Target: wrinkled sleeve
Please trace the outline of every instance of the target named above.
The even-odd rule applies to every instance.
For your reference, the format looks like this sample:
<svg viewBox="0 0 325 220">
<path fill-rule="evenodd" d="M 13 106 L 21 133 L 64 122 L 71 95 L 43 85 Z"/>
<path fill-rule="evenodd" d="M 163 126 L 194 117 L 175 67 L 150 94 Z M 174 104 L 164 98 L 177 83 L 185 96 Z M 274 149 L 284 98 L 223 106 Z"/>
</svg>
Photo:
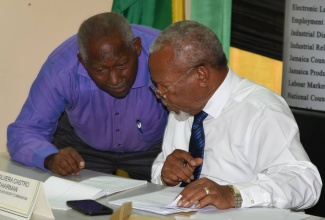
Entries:
<svg viewBox="0 0 325 220">
<path fill-rule="evenodd" d="M 46 170 L 44 167 L 44 160 L 47 156 L 57 152 L 57 150 L 51 143 L 52 138 L 57 126 L 57 122 L 67 103 L 66 99 L 63 94 L 63 86 L 70 82 L 65 78 L 61 78 L 62 74 L 57 69 L 55 65 L 49 60 L 47 60 L 42 67 L 37 77 L 33 83 L 28 96 L 16 120 L 8 126 L 7 134 L 8 142 L 8 150 L 13 160 L 17 161 L 26 165 L 40 168 Z"/>
<path fill-rule="evenodd" d="M 161 175 L 161 171 L 163 167 L 165 161 L 168 155 L 172 153 L 175 149 L 183 149 L 178 146 L 177 148 L 176 148 L 172 141 L 174 135 L 180 135 L 176 132 L 181 132 L 182 134 L 182 129 L 177 129 L 179 130 L 175 131 L 175 120 L 173 120 L 173 114 L 169 114 L 168 119 L 168 120 L 164 135 L 162 147 L 162 151 L 157 157 L 153 163 L 151 177 L 151 182 L 157 184 L 161 184 L 162 186 Z"/>
<path fill-rule="evenodd" d="M 165 159 L 164 154 L 162 151 L 157 157 L 154 162 L 152 168 L 152 177 L 151 182 L 155 184 L 159 184 L 162 185 L 162 182 L 160 176 L 161 176 L 161 172 Z"/>
<path fill-rule="evenodd" d="M 271 207 L 293 209 L 304 209 L 315 205 L 320 196 L 322 185 L 322 181 L 319 173 L 316 167 L 310 162 L 309 158 L 301 144 L 299 136 L 299 130 L 294 118 L 289 108 L 283 112 L 283 107 L 274 105 L 276 106 L 268 106 L 259 113 L 252 122 L 248 129 L 247 144 L 246 156 L 255 174 L 248 182 L 235 183 L 234 185 L 240 190 L 243 198 L 243 207 Z"/>
</svg>

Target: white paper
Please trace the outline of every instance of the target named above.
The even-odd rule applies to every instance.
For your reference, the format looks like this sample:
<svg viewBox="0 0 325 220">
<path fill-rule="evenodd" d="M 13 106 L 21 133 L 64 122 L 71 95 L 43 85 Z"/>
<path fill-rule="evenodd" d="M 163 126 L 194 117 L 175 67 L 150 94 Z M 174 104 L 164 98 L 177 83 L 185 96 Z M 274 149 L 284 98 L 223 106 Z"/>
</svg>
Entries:
<svg viewBox="0 0 325 220">
<path fill-rule="evenodd" d="M 151 193 L 141 195 L 122 199 L 111 201 L 109 201 L 110 204 L 121 205 L 126 202 L 132 202 L 133 208 L 145 211 L 152 212 L 159 214 L 166 215 L 174 213 L 183 212 L 199 211 L 216 210 L 215 206 L 209 206 L 201 209 L 197 209 L 193 207 L 189 208 L 183 208 L 176 205 L 178 200 L 181 198 L 180 193 L 183 189 L 179 187 L 169 187 L 162 190 Z"/>
<path fill-rule="evenodd" d="M 95 200 L 102 197 L 118 192 L 137 187 L 143 185 L 147 184 L 147 181 L 136 180 L 111 176 L 100 176 L 77 182 L 53 176 L 46 180 L 44 184 L 45 188 L 45 192 L 49 201 L 50 205 L 52 209 L 61 209 L 65 210 L 70 209 L 66 204 L 66 201 L 70 200 L 91 199 Z"/>
<path fill-rule="evenodd" d="M 147 184 L 147 181 L 143 180 L 137 180 L 133 179 L 116 177 L 112 176 L 99 176 L 97 177 L 96 177 L 81 181 L 81 183 L 87 185 L 103 189 L 105 189 L 107 193 L 107 195 L 110 195 L 118 192 L 123 191 Z"/>
<path fill-rule="evenodd" d="M 49 201 L 51 209 L 61 209 L 66 210 L 70 208 L 66 205 L 66 201 L 70 200 L 91 199 L 96 199 L 96 197 L 102 193 L 104 193 L 102 189 L 90 186 L 84 185 L 79 183 L 56 177 L 52 176 L 44 183 L 45 188 L 45 192 Z M 103 197 L 106 194 L 102 194 Z"/>
</svg>

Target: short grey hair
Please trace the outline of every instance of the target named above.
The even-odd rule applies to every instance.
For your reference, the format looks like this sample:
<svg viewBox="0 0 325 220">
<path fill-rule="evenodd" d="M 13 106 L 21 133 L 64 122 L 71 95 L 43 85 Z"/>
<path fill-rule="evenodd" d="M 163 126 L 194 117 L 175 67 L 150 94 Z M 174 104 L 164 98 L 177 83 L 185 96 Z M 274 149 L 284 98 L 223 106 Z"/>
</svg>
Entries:
<svg viewBox="0 0 325 220">
<path fill-rule="evenodd" d="M 78 32 L 78 48 L 81 55 L 83 59 L 87 60 L 87 53 L 86 49 L 89 42 L 97 41 L 103 38 L 108 38 L 113 36 L 120 35 L 121 39 L 127 44 L 125 45 L 132 47 L 133 43 L 133 38 L 134 38 L 132 30 L 130 25 L 126 18 L 119 14 L 114 12 L 107 12 L 99 14 L 93 16 L 84 21 L 80 26 Z"/>
<path fill-rule="evenodd" d="M 224 52 L 221 44 L 218 38 L 214 32 L 205 26 L 197 22 L 188 20 L 186 21 L 180 21 L 173 24 L 166 28 L 158 37 L 151 46 L 150 50 L 150 54 L 155 52 L 159 50 L 163 47 L 168 45 L 172 47 L 174 52 L 175 57 L 175 61 L 183 61 L 192 65 L 209 64 L 215 68 L 224 68 L 227 64 L 227 59 Z"/>
</svg>

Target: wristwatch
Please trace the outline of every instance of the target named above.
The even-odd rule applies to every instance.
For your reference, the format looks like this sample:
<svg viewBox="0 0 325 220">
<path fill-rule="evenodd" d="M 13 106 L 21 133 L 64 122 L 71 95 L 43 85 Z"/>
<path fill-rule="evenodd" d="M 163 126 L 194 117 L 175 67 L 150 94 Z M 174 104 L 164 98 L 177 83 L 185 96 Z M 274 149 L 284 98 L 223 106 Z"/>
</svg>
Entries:
<svg viewBox="0 0 325 220">
<path fill-rule="evenodd" d="M 242 206 L 242 202 L 243 202 L 241 194 L 239 190 L 233 185 L 227 185 L 230 189 L 235 198 L 235 208 L 240 208 Z"/>
</svg>

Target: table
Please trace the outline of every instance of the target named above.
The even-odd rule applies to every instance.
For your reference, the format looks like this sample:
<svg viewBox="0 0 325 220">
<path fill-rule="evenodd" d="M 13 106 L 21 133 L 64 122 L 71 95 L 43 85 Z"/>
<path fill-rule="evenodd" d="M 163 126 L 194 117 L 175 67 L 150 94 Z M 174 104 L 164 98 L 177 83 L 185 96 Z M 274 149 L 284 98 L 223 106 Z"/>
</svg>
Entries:
<svg viewBox="0 0 325 220">
<path fill-rule="evenodd" d="M 6 172 L 22 176 L 44 182 L 47 178 L 54 174 L 47 172 L 42 171 L 41 169 L 29 167 L 11 160 L 10 155 L 6 152 L 0 152 L 0 170 Z M 139 187 L 126 191 L 114 194 L 107 197 L 104 197 L 98 200 L 97 201 L 103 204 L 107 205 L 109 200 L 114 200 L 129 197 L 152 192 L 163 189 L 164 186 L 148 183 L 147 185 Z M 96 216 L 90 217 L 77 212 L 71 209 L 69 210 L 61 210 L 53 209 L 52 211 L 54 215 L 56 220 L 110 220 L 109 216 Z M 65 178 L 73 180 L 74 178 L 83 179 L 87 179 L 93 177 L 105 175 L 110 175 L 93 171 L 84 169 L 80 173 L 80 175 L 76 176 L 68 176 L 63 178 Z M 131 213 L 147 216 L 163 217 L 163 216 L 148 212 L 141 211 L 133 209 Z M 325 218 L 315 216 L 311 216 L 305 220 L 325 220 Z M 32 216 L 31 220 L 46 220 L 45 218 L 34 216 Z M 0 220 L 12 220 L 11 218 L 0 216 Z M 109 204 L 108 206 L 115 210 L 119 207 Z"/>
</svg>

